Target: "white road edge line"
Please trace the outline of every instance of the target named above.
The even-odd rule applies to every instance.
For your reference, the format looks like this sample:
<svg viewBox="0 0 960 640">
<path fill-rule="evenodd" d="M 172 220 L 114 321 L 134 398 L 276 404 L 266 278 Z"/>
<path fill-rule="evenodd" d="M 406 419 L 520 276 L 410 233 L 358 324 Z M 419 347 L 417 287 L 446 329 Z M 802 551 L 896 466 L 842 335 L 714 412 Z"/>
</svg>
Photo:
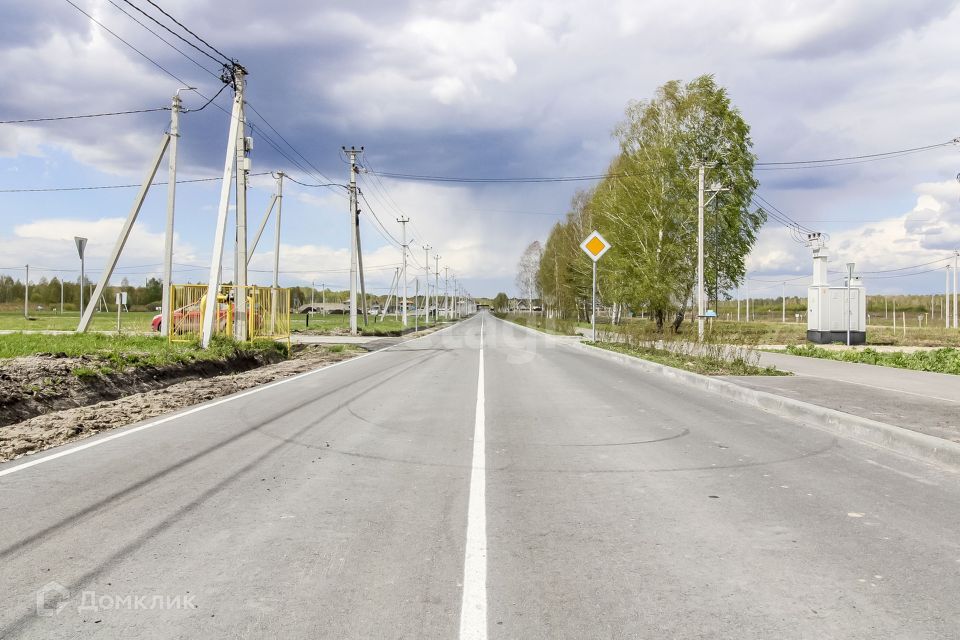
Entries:
<svg viewBox="0 0 960 640">
<path fill-rule="evenodd" d="M 391 349 L 398 346 L 434 335 L 451 328 L 457 324 L 450 326 L 420 337 L 405 341 L 389 347 L 335 363 L 267 384 L 254 387 L 248 390 L 231 395 L 225 397 L 139 426 L 121 431 L 105 437 L 81 444 L 5 469 L 0 469 L 0 477 L 8 475 L 118 439 L 190 415 L 278 386 L 343 365 L 363 359 Z"/>
<path fill-rule="evenodd" d="M 484 372 L 484 336 L 483 319 L 481 315 L 479 367 L 472 467 L 468 507 L 461 614 L 459 636 L 460 640 L 487 640 L 487 596 L 486 592 L 487 556 L 485 488 L 485 447 Z"/>
</svg>

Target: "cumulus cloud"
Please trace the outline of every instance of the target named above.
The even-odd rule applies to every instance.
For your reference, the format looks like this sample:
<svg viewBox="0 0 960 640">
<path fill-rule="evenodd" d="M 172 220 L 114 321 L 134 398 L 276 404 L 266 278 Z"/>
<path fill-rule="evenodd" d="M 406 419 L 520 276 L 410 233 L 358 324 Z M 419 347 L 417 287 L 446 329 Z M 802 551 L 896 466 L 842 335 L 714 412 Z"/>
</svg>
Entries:
<svg viewBox="0 0 960 640">
<path fill-rule="evenodd" d="M 175 0 L 164 6 L 249 69 L 250 103 L 310 160 L 310 167 L 252 112 L 250 118 L 284 153 L 259 138 L 253 156 L 256 170 L 284 169 L 302 180 L 344 179 L 346 169 L 337 154 L 341 144 L 364 144 L 376 169 L 445 175 L 566 175 L 602 172 L 616 148 L 609 134 L 629 99 L 648 98 L 663 81 L 714 72 L 749 121 L 761 160 L 832 157 L 929 144 L 955 136 L 956 104 L 960 103 L 960 70 L 947 62 L 960 56 L 960 12 L 952 0 L 774 3 L 752 0 L 738 4 L 616 0 L 602 4 L 563 0 L 368 2 L 361 6 L 291 0 L 262 11 L 262 2 L 238 0 L 227 13 L 216 3 Z M 163 106 L 180 84 L 68 6 L 23 3 L 0 10 L 0 64 L 8 90 L 0 98 L 4 119 Z M 930 186 L 907 219 L 902 214 L 913 185 L 944 184 L 957 172 L 956 155 L 941 150 L 889 161 L 815 170 L 760 173 L 763 195 L 808 225 L 832 233 L 837 249 L 847 237 L 889 241 L 899 254 L 943 249 L 956 242 L 956 202 Z M 480 213 L 492 210 L 563 211 L 572 193 L 572 186 L 456 187 L 388 182 L 387 189 L 425 235 L 463 275 L 508 289 L 517 256 L 529 240 L 545 236 L 555 217 Z M 0 161 L 4 170 L 29 157 L 68 156 L 82 169 L 138 180 L 168 122 L 165 113 L 34 126 L 0 126 Z M 81 7 L 208 97 L 219 88 L 217 65 L 190 50 L 205 72 L 103 0 L 84 0 Z M 225 93 L 211 108 L 184 116 L 180 175 L 218 175 L 223 162 L 229 96 Z M 308 271 L 343 260 L 343 233 L 335 237 L 294 237 L 286 253 Z M 752 261 L 760 273 L 805 260 L 805 252 L 772 226 L 763 232 Z M 313 209 L 330 221 L 343 211 L 342 197 L 290 187 L 292 218 Z M 393 234 L 400 234 L 390 202 L 372 203 Z M 205 231 L 184 229 L 184 237 L 206 250 Z M 50 182 L 63 185 L 70 176 L 51 172 Z M 373 247 L 391 247 L 370 230 Z M 187 105 L 200 106 L 202 98 L 187 93 Z"/>
</svg>

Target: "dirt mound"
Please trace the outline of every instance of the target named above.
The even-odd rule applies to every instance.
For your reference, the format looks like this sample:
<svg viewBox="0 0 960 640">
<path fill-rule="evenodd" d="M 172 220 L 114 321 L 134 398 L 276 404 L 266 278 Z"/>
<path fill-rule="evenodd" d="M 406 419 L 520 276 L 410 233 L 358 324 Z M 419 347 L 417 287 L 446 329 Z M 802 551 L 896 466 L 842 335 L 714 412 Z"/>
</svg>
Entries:
<svg viewBox="0 0 960 640">
<path fill-rule="evenodd" d="M 234 366 L 247 366 L 247 371 L 225 375 L 214 375 L 195 372 L 184 375 L 195 378 L 171 383 L 170 372 L 163 387 L 131 394 L 131 389 L 122 387 L 116 378 L 110 382 L 94 381 L 90 385 L 109 387 L 113 399 L 36 416 L 18 423 L 0 427 L 0 461 L 8 460 L 110 429 L 130 424 L 275 380 L 291 376 L 355 356 L 359 352 L 346 350 L 335 352 L 321 346 L 309 346 L 295 352 L 290 360 L 250 369 L 257 364 L 244 362 L 234 363 Z M 87 387 L 83 387 L 73 397 L 77 399 L 97 395 Z M 49 365 L 49 358 L 36 357 L 42 364 Z M 141 380 L 138 384 L 149 387 L 149 380 Z M 156 371 L 158 378 L 164 374 Z M 21 361 L 35 358 L 20 358 Z M 72 376 L 68 369 L 67 376 Z"/>
<path fill-rule="evenodd" d="M 105 361 L 94 356 L 68 356 L 60 354 L 41 354 L 10 359 L 0 364 L 0 427 L 17 423 L 32 417 L 59 410 L 89 405 L 171 385 L 186 380 L 199 379 L 252 369 L 277 361 L 281 356 L 272 352 L 244 352 L 225 360 L 210 360 L 156 367 L 152 366 L 129 367 L 120 372 L 98 373 Z"/>
</svg>

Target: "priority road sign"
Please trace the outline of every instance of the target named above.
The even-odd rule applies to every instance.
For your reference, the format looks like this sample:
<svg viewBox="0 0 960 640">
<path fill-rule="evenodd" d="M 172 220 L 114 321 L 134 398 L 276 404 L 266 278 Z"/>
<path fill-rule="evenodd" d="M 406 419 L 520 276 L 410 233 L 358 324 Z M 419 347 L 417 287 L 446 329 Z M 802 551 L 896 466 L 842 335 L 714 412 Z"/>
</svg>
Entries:
<svg viewBox="0 0 960 640">
<path fill-rule="evenodd" d="M 594 262 L 598 261 L 612 246 L 607 242 L 598 231 L 594 231 L 581 243 L 580 247 Z"/>
</svg>

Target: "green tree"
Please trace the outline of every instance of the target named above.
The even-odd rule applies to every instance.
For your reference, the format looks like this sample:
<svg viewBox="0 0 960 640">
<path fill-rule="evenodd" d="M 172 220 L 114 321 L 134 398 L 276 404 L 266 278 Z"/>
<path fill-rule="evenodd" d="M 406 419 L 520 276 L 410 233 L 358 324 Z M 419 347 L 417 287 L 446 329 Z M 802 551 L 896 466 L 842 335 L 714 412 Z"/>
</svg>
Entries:
<svg viewBox="0 0 960 640">
<path fill-rule="evenodd" d="M 500 312 L 504 312 L 508 311 L 509 307 L 509 299 L 506 293 L 500 291 L 493 299 L 493 305 L 494 311 Z"/>
<path fill-rule="evenodd" d="M 707 216 L 705 259 L 721 293 L 734 286 L 744 278 L 746 258 L 765 219 L 764 211 L 752 209 L 750 205 L 757 183 L 753 176 L 754 158 L 749 128 L 738 109 L 733 106 L 725 89 L 717 85 L 712 76 L 704 75 L 687 84 L 672 80 L 659 88 L 651 101 L 629 103 L 624 121 L 613 131 L 620 144 L 620 153 L 609 166 L 609 176 L 596 187 L 590 205 L 596 225 L 613 246 L 600 265 L 600 287 L 606 300 L 650 310 L 660 330 L 672 315 L 671 326 L 678 331 L 684 318 L 684 309 L 693 297 L 695 288 L 697 245 L 697 167 L 701 162 L 714 164 L 707 173 L 707 185 L 717 182 L 728 190 L 717 196 L 716 213 Z"/>
</svg>

